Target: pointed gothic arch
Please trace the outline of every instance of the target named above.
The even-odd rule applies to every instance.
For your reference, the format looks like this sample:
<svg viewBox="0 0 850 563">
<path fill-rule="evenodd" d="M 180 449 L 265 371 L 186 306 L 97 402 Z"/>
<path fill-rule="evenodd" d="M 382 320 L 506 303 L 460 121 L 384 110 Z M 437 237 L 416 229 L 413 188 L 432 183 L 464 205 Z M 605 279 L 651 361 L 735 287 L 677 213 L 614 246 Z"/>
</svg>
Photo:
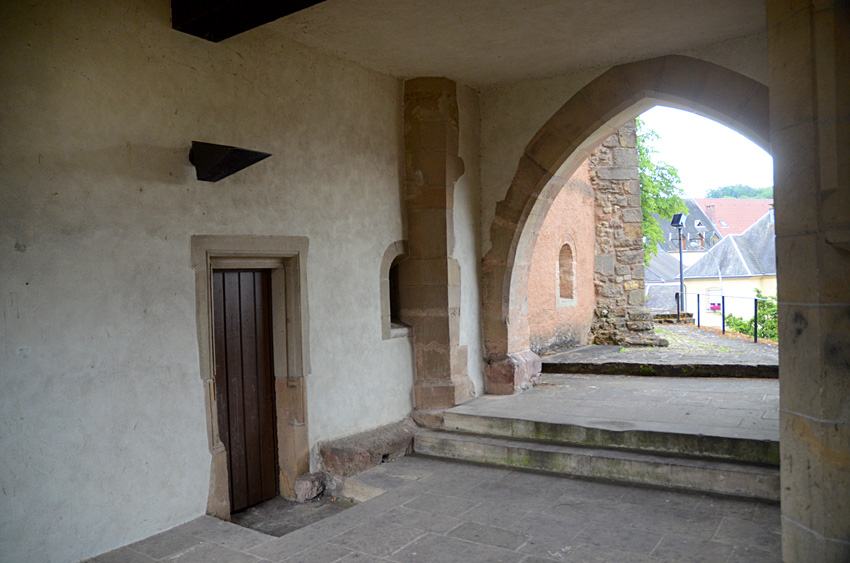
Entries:
<svg viewBox="0 0 850 563">
<path fill-rule="evenodd" d="M 755 80 L 718 65 L 686 56 L 670 55 L 612 67 L 572 96 L 541 128 L 527 146 L 518 164 L 517 171 L 504 199 L 497 204 L 495 216 L 490 228 L 491 247 L 483 259 L 483 321 L 486 361 L 485 385 L 488 393 L 508 394 L 525 385 L 540 371 L 540 359 L 529 349 L 529 334 L 525 306 L 530 262 L 539 229 L 557 191 L 596 145 L 629 119 L 658 104 L 681 108 L 713 119 L 736 130 L 767 150 L 769 146 L 768 88 Z"/>
</svg>

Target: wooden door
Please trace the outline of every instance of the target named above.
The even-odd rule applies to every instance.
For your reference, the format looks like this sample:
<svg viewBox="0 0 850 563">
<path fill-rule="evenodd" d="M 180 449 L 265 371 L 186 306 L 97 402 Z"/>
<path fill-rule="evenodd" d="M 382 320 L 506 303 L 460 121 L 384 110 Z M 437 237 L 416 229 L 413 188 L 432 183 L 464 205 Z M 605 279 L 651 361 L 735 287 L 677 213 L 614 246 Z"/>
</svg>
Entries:
<svg viewBox="0 0 850 563">
<path fill-rule="evenodd" d="M 235 512 L 276 496 L 278 491 L 273 372 L 272 363 L 270 270 L 213 270 L 213 300 L 216 395 L 220 436 L 227 452 L 230 486 L 231 511 Z"/>
</svg>

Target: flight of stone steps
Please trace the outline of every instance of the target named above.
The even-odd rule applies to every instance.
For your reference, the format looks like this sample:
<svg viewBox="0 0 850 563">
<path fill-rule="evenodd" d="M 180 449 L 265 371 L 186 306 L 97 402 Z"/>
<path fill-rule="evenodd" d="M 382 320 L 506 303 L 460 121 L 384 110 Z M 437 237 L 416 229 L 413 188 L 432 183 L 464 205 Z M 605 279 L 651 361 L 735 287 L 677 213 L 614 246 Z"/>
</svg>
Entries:
<svg viewBox="0 0 850 563">
<path fill-rule="evenodd" d="M 692 325 L 695 324 L 693 313 L 687 312 L 681 312 L 677 318 L 676 313 L 663 312 L 655 312 L 653 315 L 653 322 L 656 324 L 688 324 Z"/>
<path fill-rule="evenodd" d="M 462 406 L 444 412 L 442 426 L 421 430 L 414 438 L 414 449 L 417 454 L 575 476 L 774 501 L 779 501 L 779 441 L 750 439 L 743 437 L 674 433 L 661 428 L 643 429 L 618 421 L 586 425 L 464 413 Z"/>
</svg>

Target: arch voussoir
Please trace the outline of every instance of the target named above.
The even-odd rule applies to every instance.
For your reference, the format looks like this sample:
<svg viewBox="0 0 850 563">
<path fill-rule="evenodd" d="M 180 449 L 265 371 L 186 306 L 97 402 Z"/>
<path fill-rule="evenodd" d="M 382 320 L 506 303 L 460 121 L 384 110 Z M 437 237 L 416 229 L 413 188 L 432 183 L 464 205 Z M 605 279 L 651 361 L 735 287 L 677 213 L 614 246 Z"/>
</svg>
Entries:
<svg viewBox="0 0 850 563">
<path fill-rule="evenodd" d="M 601 75 L 593 81 L 594 87 L 592 91 L 587 92 L 582 90 L 577 94 L 586 99 L 592 108 L 598 122 L 600 126 L 590 131 L 585 137 L 592 135 L 595 131 L 609 122 L 622 112 L 633 106 L 637 98 L 633 95 L 629 89 L 623 87 L 624 80 L 623 73 L 615 68 Z"/>
<path fill-rule="evenodd" d="M 699 100 L 707 81 L 710 63 L 700 64 L 692 64 L 693 59 L 687 57 L 674 55 L 665 57 L 659 82 L 657 88 L 658 92 L 683 100 Z"/>
<path fill-rule="evenodd" d="M 771 146 L 770 140 L 769 111 L 769 96 L 768 87 L 758 83 L 755 90 L 740 110 L 734 117 L 734 128 L 768 151 Z"/>
<path fill-rule="evenodd" d="M 611 67 L 607 73 L 611 73 L 619 76 L 622 81 L 623 86 L 629 93 L 633 99 L 639 99 L 645 96 L 647 92 L 656 92 L 660 83 L 663 70 L 665 57 L 659 57 Z"/>
<path fill-rule="evenodd" d="M 695 101 L 701 105 L 714 108 L 724 114 L 737 119 L 749 101 L 752 96 L 756 95 L 759 89 L 765 87 L 746 78 L 736 73 L 731 73 L 726 69 L 715 65 L 709 72 L 705 86 L 701 94 Z"/>
</svg>

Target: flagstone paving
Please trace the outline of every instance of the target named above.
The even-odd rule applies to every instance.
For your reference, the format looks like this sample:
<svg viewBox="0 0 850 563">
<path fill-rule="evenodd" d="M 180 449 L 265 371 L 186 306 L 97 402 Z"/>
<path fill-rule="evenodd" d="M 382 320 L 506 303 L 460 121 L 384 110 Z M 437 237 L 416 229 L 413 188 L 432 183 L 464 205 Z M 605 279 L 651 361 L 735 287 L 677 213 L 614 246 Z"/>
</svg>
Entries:
<svg viewBox="0 0 850 563">
<path fill-rule="evenodd" d="M 182 563 L 335 562 L 394 563 L 483 562 L 545 563 L 555 561 L 580 562 L 763 562 L 780 560 L 780 511 L 778 505 L 590 481 L 406 455 L 396 462 L 380 465 L 355 478 L 386 493 L 278 538 L 207 516 L 90 560 L 94 563 L 147 563 L 168 561 Z"/>
<path fill-rule="evenodd" d="M 569 424 L 613 430 L 640 430 L 759 440 L 779 441 L 779 381 L 774 379 L 678 378 L 628 376 L 543 374 L 540 385 L 523 393 L 507 396 L 484 395 L 446 411 L 457 414 L 519 419 L 556 424 Z"/>
<path fill-rule="evenodd" d="M 689 325 L 675 324 L 656 326 L 656 334 L 670 342 L 668 347 L 632 347 L 587 345 L 571 348 L 541 356 L 544 373 L 586 373 L 684 377 L 688 376 L 711 377 L 778 378 L 778 347 L 776 343 L 752 340 L 730 334 L 723 335 L 717 330 L 705 327 L 699 328 Z"/>
</svg>

